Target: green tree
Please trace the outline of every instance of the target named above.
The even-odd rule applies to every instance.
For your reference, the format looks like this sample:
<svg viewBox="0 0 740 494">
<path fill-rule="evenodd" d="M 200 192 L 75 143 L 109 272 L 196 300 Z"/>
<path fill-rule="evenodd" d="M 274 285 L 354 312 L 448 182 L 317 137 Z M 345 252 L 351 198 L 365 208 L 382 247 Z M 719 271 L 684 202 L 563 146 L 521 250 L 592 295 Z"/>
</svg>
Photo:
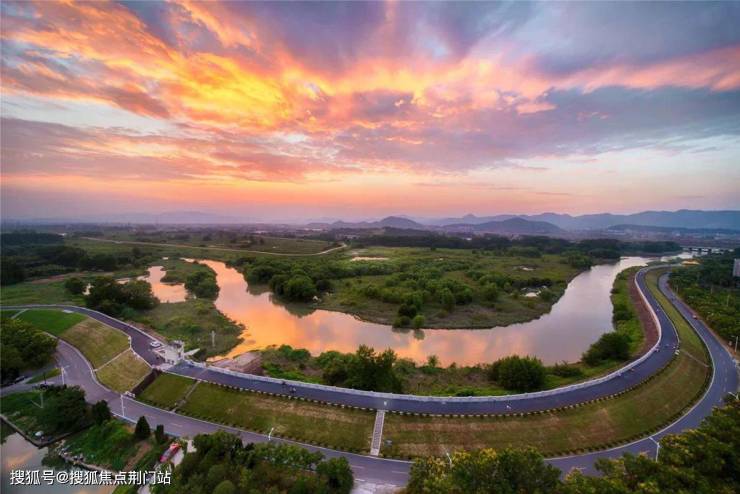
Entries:
<svg viewBox="0 0 740 494">
<path fill-rule="evenodd" d="M 227 479 L 222 481 L 217 485 L 213 491 L 213 494 L 234 494 L 236 491 L 236 487 L 232 481 Z"/>
<path fill-rule="evenodd" d="M 69 292 L 74 295 L 81 295 L 84 291 L 87 284 L 79 278 L 75 277 L 71 277 L 66 280 L 64 284 L 65 289 Z"/>
<path fill-rule="evenodd" d="M 316 472 L 325 482 L 330 491 L 340 494 L 349 494 L 352 489 L 354 482 L 352 471 L 346 457 L 337 457 L 322 462 L 317 465 Z"/>
<path fill-rule="evenodd" d="M 611 359 L 620 360 L 627 360 L 630 356 L 630 337 L 625 334 L 612 331 L 604 334 L 583 354 L 582 359 L 585 363 L 592 366 L 597 365 L 602 361 Z"/>
<path fill-rule="evenodd" d="M 1 350 L 0 366 L 3 376 L 3 380 L 11 379 L 19 375 L 20 371 L 27 368 L 31 369 L 40 367 L 49 361 L 56 348 L 57 341 L 53 338 L 27 322 L 16 319 L 10 319 L 0 324 L 0 346 Z"/>
<path fill-rule="evenodd" d="M 57 386 L 53 386 L 45 389 L 45 403 L 43 408 L 40 413 L 39 420 L 46 433 L 73 432 L 89 422 L 89 414 L 84 391 L 78 387 Z"/>
<path fill-rule="evenodd" d="M 489 377 L 507 389 L 526 392 L 539 389 L 543 386 L 546 375 L 546 370 L 541 361 L 534 357 L 520 357 L 515 355 L 500 359 L 490 366 L 489 373 Z"/>
<path fill-rule="evenodd" d="M 283 293 L 286 299 L 293 301 L 297 301 L 306 302 L 311 301 L 317 292 L 314 283 L 308 276 L 302 275 L 296 275 L 285 282 L 283 288 Z"/>
<path fill-rule="evenodd" d="M 144 416 L 140 416 L 136 424 L 134 435 L 137 440 L 142 440 L 146 439 L 150 436 L 151 432 L 150 426 L 149 426 L 148 422 Z"/>
<path fill-rule="evenodd" d="M 424 316 L 420 314 L 417 314 L 412 320 L 411 324 L 412 324 L 413 328 L 418 329 L 422 328 L 426 322 Z"/>
<path fill-rule="evenodd" d="M 95 424 L 99 425 L 111 419 L 111 413 L 107 402 L 103 400 L 100 400 L 93 405 L 91 409 L 92 419 Z"/>
<path fill-rule="evenodd" d="M 411 469 L 407 492 L 411 494 L 483 494 L 514 493 L 545 494 L 553 492 L 559 484 L 559 470 L 545 463 L 542 455 L 533 449 L 516 450 L 508 449 L 497 451 L 490 448 L 472 452 L 456 452 L 451 455 L 449 462 L 447 458 L 426 458 L 415 461 Z"/>
</svg>

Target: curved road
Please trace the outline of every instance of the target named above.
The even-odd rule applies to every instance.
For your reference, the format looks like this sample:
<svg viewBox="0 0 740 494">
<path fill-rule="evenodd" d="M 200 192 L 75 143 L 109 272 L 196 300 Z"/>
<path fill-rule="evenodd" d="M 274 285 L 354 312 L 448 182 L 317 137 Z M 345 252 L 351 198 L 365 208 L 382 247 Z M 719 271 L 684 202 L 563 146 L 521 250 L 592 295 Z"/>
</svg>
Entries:
<svg viewBox="0 0 740 494">
<path fill-rule="evenodd" d="M 223 426 L 180 415 L 153 407 L 122 396 L 102 386 L 96 379 L 90 365 L 77 349 L 60 339 L 57 355 L 60 364 L 66 366 L 66 379 L 69 384 L 82 386 L 90 402 L 106 400 L 115 414 L 132 421 L 143 415 L 151 424 L 163 424 L 168 433 L 180 436 L 226 430 L 240 435 L 245 441 L 260 442 L 268 440 L 264 435 Z M 660 343 L 662 350 L 655 352 L 632 372 L 627 372 L 604 383 L 543 398 L 508 400 L 512 410 L 502 409 L 501 402 L 455 403 L 455 406 L 468 405 L 475 411 L 484 406 L 497 406 L 496 412 L 502 413 L 553 407 L 575 400 L 607 395 L 635 384 L 662 367 L 668 362 L 678 341 L 675 329 L 645 286 L 644 276 L 638 277 L 638 281 L 658 319 L 662 330 Z M 703 323 L 691 317 L 692 311 L 681 300 L 676 300 L 667 285 L 667 275 L 660 278 L 660 289 L 687 319 L 706 344 L 713 362 L 713 377 L 705 394 L 687 413 L 652 437 L 657 440 L 664 435 L 696 427 L 715 405 L 720 405 L 725 395 L 738 389 L 738 376 L 735 362 L 728 352 Z M 349 460 L 358 481 L 404 485 L 408 477 L 409 462 L 360 455 L 300 444 L 308 449 L 321 452 L 328 456 L 344 456 Z M 629 444 L 595 453 L 548 459 L 548 462 L 567 472 L 574 467 L 589 473 L 594 471 L 594 462 L 599 458 L 615 458 L 626 452 L 655 454 L 656 445 L 650 437 Z M 58 306 L 88 315 L 130 334 L 133 348 L 152 364 L 159 363 L 156 356 L 149 350 L 150 337 L 129 325 L 118 320 L 84 308 Z M 392 399 L 387 408 L 417 405 L 414 400 Z M 453 404 L 449 402 L 432 413 L 456 413 L 445 407 Z M 295 443 L 278 438 L 272 438 L 276 442 Z M 417 402 L 424 406 L 439 402 Z M 336 388 L 343 398 L 347 397 L 340 388 Z M 211 372 L 217 376 L 232 377 L 216 372 Z M 277 393 L 285 390 L 265 389 Z M 301 393 L 315 390 L 302 388 Z M 372 405 L 379 405 L 377 397 Z M 583 391 L 588 391 L 584 398 Z"/>
</svg>

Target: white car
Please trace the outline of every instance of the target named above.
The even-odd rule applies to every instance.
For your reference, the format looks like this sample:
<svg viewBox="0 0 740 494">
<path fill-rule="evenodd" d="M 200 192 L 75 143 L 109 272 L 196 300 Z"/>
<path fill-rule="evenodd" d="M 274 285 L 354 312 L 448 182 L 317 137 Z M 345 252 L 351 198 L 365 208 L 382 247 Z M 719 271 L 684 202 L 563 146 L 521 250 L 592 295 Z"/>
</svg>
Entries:
<svg viewBox="0 0 740 494">
<path fill-rule="evenodd" d="M 157 348 L 161 346 L 161 343 L 157 341 L 153 341 L 148 345 L 152 348 Z"/>
</svg>

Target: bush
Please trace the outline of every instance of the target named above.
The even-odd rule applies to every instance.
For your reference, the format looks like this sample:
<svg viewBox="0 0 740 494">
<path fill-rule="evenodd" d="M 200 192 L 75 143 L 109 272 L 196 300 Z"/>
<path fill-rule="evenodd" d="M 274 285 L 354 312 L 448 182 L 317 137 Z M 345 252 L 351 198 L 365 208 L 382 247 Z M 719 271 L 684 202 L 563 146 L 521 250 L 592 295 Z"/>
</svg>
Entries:
<svg viewBox="0 0 740 494">
<path fill-rule="evenodd" d="M 551 374 L 561 377 L 576 377 L 580 376 L 584 373 L 578 366 L 569 364 L 566 362 L 562 362 L 551 367 L 549 370 Z"/>
<path fill-rule="evenodd" d="M 74 295 L 79 295 L 83 293 L 87 284 L 79 278 L 75 277 L 71 277 L 65 281 L 64 286 L 67 291 Z"/>
<path fill-rule="evenodd" d="M 420 314 L 417 314 L 413 319 L 411 322 L 413 328 L 419 329 L 419 328 L 423 327 L 426 321 L 424 316 Z"/>
<path fill-rule="evenodd" d="M 526 392 L 539 389 L 543 386 L 546 375 L 546 370 L 541 361 L 534 357 L 521 357 L 514 355 L 515 356 L 506 357 L 499 360 L 492 364 L 489 370 L 489 378 L 495 381 L 499 384 L 507 389 Z"/>
<path fill-rule="evenodd" d="M 583 354 L 582 359 L 586 364 L 593 366 L 610 359 L 619 360 L 627 360 L 630 356 L 630 337 L 626 334 L 614 332 L 609 332 L 604 334 Z"/>
<path fill-rule="evenodd" d="M 100 400 L 93 405 L 91 411 L 93 420 L 95 424 L 99 425 L 111 419 L 111 413 L 107 402 L 103 400 Z"/>
</svg>

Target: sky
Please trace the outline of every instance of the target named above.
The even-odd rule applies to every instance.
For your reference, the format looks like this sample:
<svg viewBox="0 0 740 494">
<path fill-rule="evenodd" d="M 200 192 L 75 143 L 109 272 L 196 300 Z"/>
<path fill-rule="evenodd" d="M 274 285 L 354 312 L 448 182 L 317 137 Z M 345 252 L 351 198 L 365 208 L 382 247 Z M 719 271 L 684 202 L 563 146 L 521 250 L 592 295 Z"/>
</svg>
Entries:
<svg viewBox="0 0 740 494">
<path fill-rule="evenodd" d="M 186 2 L 2 2 L 0 132 L 0 181 L 3 218 L 87 217 L 132 212 L 204 211 L 252 220 L 356 219 L 398 214 L 427 217 L 462 214 L 634 212 L 651 209 L 740 209 L 740 2 L 585 3 L 341 2 L 322 3 Z"/>
</svg>

